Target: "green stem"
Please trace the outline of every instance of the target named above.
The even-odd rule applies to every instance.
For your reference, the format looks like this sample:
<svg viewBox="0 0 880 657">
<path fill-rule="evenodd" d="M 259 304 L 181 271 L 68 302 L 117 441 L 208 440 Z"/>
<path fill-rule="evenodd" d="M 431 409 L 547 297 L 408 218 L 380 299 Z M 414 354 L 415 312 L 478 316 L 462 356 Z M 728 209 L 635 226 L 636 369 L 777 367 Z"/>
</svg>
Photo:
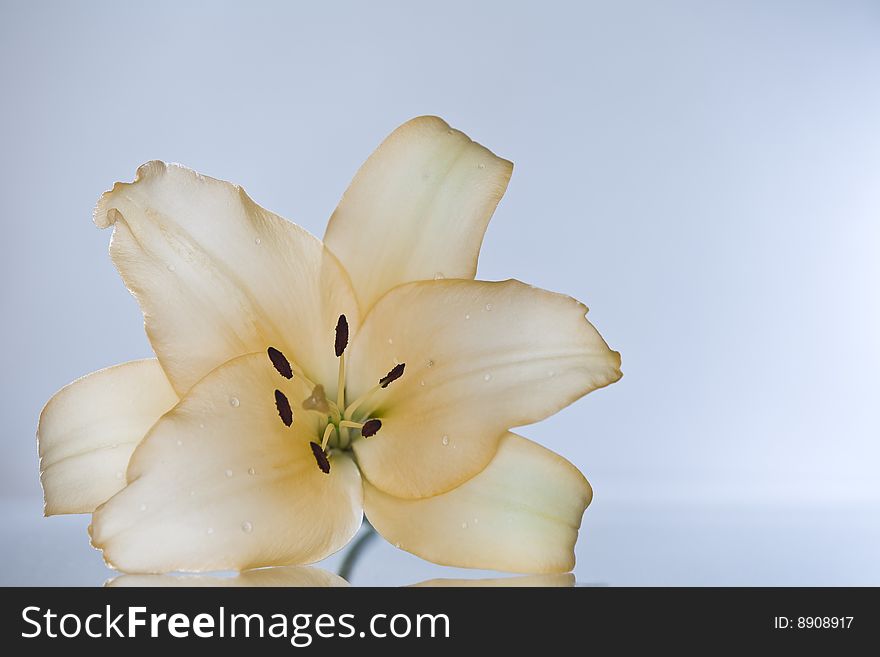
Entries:
<svg viewBox="0 0 880 657">
<path fill-rule="evenodd" d="M 368 543 L 378 534 L 368 520 L 365 517 L 363 523 L 364 528 L 359 537 L 351 546 L 347 552 L 338 572 L 339 576 L 350 583 L 351 579 L 351 575 L 357 562 Z"/>
</svg>

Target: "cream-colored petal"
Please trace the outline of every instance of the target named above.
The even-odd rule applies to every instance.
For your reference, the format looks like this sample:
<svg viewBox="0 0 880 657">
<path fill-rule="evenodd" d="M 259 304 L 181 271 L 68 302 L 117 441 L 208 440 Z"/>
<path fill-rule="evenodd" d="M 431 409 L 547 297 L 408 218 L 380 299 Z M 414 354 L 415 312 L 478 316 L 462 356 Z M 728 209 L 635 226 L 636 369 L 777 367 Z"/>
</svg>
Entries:
<svg viewBox="0 0 880 657">
<path fill-rule="evenodd" d="M 318 568 L 305 566 L 281 566 L 246 570 L 232 577 L 201 575 L 123 575 L 108 581 L 105 587 L 167 587 L 188 588 L 211 587 L 243 587 L 247 588 L 266 587 L 348 587 L 348 583 L 342 578 L 332 573 Z"/>
<path fill-rule="evenodd" d="M 365 481 L 365 512 L 376 530 L 388 540 L 403 549 L 438 564 L 524 573 L 563 573 L 572 570 L 575 562 L 574 549 L 582 516 L 592 497 L 592 491 L 586 479 L 573 465 L 560 456 L 522 437 L 507 432 L 499 444 L 497 454 L 483 472 L 448 493 L 418 500 L 396 498 L 380 491 Z"/>
<path fill-rule="evenodd" d="M 479 579 L 437 579 L 427 580 L 410 586 L 413 587 L 430 587 L 441 588 L 445 587 L 458 588 L 498 588 L 502 587 L 519 588 L 529 588 L 533 587 L 548 588 L 566 588 L 575 586 L 575 576 L 571 573 L 552 573 L 554 574 L 532 575 Z"/>
<path fill-rule="evenodd" d="M 139 168 L 135 183 L 118 183 L 100 198 L 94 218 L 99 227 L 115 226 L 110 248 L 111 256 L 124 281 L 141 305 L 149 338 L 175 389 L 182 394 L 209 371 L 234 357 L 276 346 L 298 362 L 313 380 L 325 381 L 331 394 L 335 394 L 334 330 L 339 314 L 346 314 L 353 332 L 358 324 L 357 304 L 346 274 L 334 256 L 310 233 L 255 204 L 240 187 L 201 175 L 178 165 L 151 162 Z"/>
<path fill-rule="evenodd" d="M 588 392 L 616 381 L 621 375 L 619 354 L 610 350 L 595 328 L 585 319 L 586 307 L 569 297 L 540 290 L 515 281 L 493 282 L 443 280 L 412 283 L 392 290 L 370 311 L 352 345 L 349 372 L 350 398 L 355 398 L 398 362 L 406 363 L 403 377 L 375 395 L 361 408 L 383 422 L 378 435 L 357 441 L 354 446 L 362 472 L 373 485 L 397 497 L 426 497 L 447 491 L 481 471 L 493 456 L 500 436 L 507 429 L 544 419 Z"/>
<path fill-rule="evenodd" d="M 405 123 L 389 136 L 358 171 L 330 220 L 325 235 L 325 243 L 341 260 L 351 275 L 361 307 L 365 311 L 388 290 L 399 284 L 438 277 L 453 278 L 474 278 L 478 256 L 485 229 L 508 184 L 513 165 L 495 155 L 437 117 L 422 116 Z"/>
<path fill-rule="evenodd" d="M 89 513 L 125 486 L 124 474 L 132 452 L 156 420 L 177 403 L 177 397 L 156 359 L 129 362 L 104 369 L 85 376 L 64 387 L 50 399 L 41 413 L 37 432 L 41 481 L 44 493 L 46 515 L 73 513 Z"/>
<path fill-rule="evenodd" d="M 124 572 L 149 572 L 238 570 L 262 566 L 312 563 L 340 549 L 356 533 L 362 518 L 362 487 L 357 467 L 344 455 L 332 455 L 329 476 L 320 471 L 309 444 L 321 428 L 315 413 L 302 411 L 297 401 L 306 398 L 309 389 L 297 376 L 290 382 L 276 372 L 265 353 L 239 357 L 215 370 L 192 388 L 179 404 L 154 426 L 132 456 L 128 471 L 128 486 L 95 512 L 90 532 L 93 544 L 104 551 L 105 560 L 113 567 Z M 281 421 L 275 400 L 276 388 L 290 400 L 294 415 L 290 428 Z"/>
</svg>

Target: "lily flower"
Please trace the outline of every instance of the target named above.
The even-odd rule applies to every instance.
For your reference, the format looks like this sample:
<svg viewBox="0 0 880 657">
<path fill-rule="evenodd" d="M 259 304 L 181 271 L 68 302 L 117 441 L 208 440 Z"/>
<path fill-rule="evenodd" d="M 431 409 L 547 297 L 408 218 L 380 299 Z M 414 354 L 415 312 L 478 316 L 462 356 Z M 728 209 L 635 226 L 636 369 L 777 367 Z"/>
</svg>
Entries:
<svg viewBox="0 0 880 657">
<path fill-rule="evenodd" d="M 156 359 L 130 362 L 88 375 L 56 393 L 42 412 L 38 434 L 46 514 L 94 512 L 90 538 L 112 568 L 135 573 L 231 570 L 316 562 L 345 546 L 359 528 L 364 512 L 381 535 L 400 548 L 440 564 L 528 573 L 567 572 L 574 566 L 574 543 L 592 491 L 585 477 L 567 460 L 508 430 L 549 416 L 587 393 L 618 380 L 620 360 L 585 317 L 588 308 L 573 299 L 514 281 L 474 281 L 482 236 L 511 176 L 512 165 L 436 117 L 419 117 L 395 130 L 359 170 L 330 220 L 323 241 L 253 202 L 240 187 L 156 160 L 140 167 L 133 183 L 118 183 L 100 198 L 93 218 L 100 228 L 114 227 L 109 253 L 124 282 L 140 304 Z"/>
</svg>

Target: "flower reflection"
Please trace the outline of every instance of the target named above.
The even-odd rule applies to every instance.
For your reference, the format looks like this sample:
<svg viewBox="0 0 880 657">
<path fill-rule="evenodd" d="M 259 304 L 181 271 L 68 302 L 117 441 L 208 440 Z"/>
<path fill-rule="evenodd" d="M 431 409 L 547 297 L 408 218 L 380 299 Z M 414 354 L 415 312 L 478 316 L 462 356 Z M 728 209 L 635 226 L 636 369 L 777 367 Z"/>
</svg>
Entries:
<svg viewBox="0 0 880 657">
<path fill-rule="evenodd" d="M 337 575 L 319 568 L 307 566 L 281 566 L 250 569 L 234 574 L 199 575 L 179 574 L 124 574 L 109 580 L 104 585 L 108 587 L 256 587 L 348 587 L 355 566 L 366 555 L 366 548 L 377 534 L 367 521 L 366 528 L 348 550 Z M 408 585 L 412 587 L 448 587 L 452 588 L 489 587 L 549 587 L 558 588 L 575 586 L 575 576 L 571 572 L 535 575 L 516 575 L 494 578 L 435 578 Z M 363 565 L 368 566 L 369 559 Z"/>
<path fill-rule="evenodd" d="M 340 576 L 318 568 L 301 566 L 282 566 L 247 570 L 235 575 L 172 575 L 168 574 L 138 575 L 125 574 L 107 581 L 105 587 L 183 587 L 187 588 L 206 587 L 316 587 L 346 587 L 350 584 Z M 416 587 L 573 587 L 576 579 L 572 573 L 564 574 L 534 575 L 474 579 L 458 578 L 439 578 L 426 580 L 409 586 Z"/>
<path fill-rule="evenodd" d="M 302 566 L 281 566 L 246 570 L 232 576 L 212 575 L 121 575 L 106 582 L 105 587 L 320 587 L 345 587 L 350 586 L 346 580 L 332 573 L 318 568 Z"/>
<path fill-rule="evenodd" d="M 496 578 L 476 579 L 431 579 L 412 585 L 414 587 L 520 587 L 524 588 L 531 587 L 551 587 L 558 588 L 575 586 L 575 579 L 573 572 L 563 574 L 531 575 Z"/>
</svg>

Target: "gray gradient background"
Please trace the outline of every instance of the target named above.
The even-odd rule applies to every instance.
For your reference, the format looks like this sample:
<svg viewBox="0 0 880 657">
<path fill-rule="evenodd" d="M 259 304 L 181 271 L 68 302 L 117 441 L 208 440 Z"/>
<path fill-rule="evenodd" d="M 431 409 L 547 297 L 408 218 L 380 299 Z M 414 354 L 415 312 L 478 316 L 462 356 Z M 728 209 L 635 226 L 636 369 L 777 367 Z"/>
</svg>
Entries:
<svg viewBox="0 0 880 657">
<path fill-rule="evenodd" d="M 150 354 L 139 311 L 107 258 L 108 232 L 95 229 L 89 217 L 98 194 L 151 158 L 179 161 L 204 173 L 243 184 L 255 200 L 319 235 L 354 171 L 388 132 L 415 114 L 435 113 L 516 164 L 513 179 L 486 236 L 478 274 L 484 279 L 516 278 L 584 300 L 604 337 L 623 354 L 624 379 L 522 433 L 567 456 L 587 474 L 597 491 L 578 542 L 578 582 L 608 584 L 880 584 L 880 395 L 880 258 L 880 5 L 876 2 L 313 2 L 3 2 L 0 20 L 0 256 L 2 396 L 0 583 L 97 584 L 112 575 L 86 543 L 87 516 L 42 519 L 34 432 L 41 405 L 66 382 L 99 368 Z M 354 583 L 401 584 L 466 572 L 434 566 L 377 541 L 356 570 Z"/>
</svg>

